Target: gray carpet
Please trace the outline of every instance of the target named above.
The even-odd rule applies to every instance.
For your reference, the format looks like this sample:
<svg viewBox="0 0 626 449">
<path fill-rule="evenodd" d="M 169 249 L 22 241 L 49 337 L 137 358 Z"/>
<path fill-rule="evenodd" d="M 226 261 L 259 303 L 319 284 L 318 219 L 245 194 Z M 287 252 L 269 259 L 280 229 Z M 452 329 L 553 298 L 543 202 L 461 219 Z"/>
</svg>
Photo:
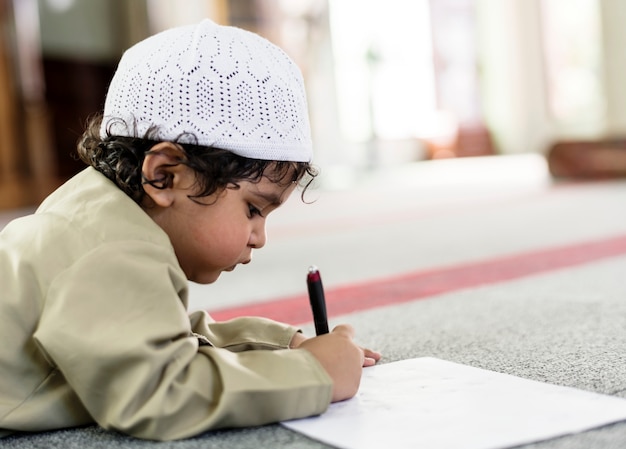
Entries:
<svg viewBox="0 0 626 449">
<path fill-rule="evenodd" d="M 525 278 L 510 282 L 457 292 L 402 305 L 396 305 L 334 318 L 333 321 L 351 321 L 362 337 L 359 343 L 382 350 L 386 362 L 415 357 L 430 356 L 527 378 L 626 398 L 626 284 L 623 279 L 626 268 L 626 256 L 577 267 Z M 133 448 L 152 447 L 180 449 L 197 448 L 321 448 L 326 446 L 276 425 L 259 428 L 212 432 L 184 441 L 161 443 L 141 441 L 93 427 L 10 437 L 0 442 L 3 448 Z M 626 421 L 590 431 L 525 446 L 529 448 L 561 449 L 626 448 Z"/>
<path fill-rule="evenodd" d="M 480 184 L 481 190 L 472 196 L 464 185 L 437 191 L 441 177 L 437 172 L 432 185 L 402 184 L 399 190 L 385 178 L 381 185 L 355 192 L 324 193 L 322 200 L 312 206 L 290 201 L 269 226 L 270 242 L 252 265 L 229 275 L 212 286 L 192 288 L 192 305 L 200 309 L 257 300 L 260 292 L 268 299 L 303 291 L 303 270 L 312 262 L 322 267 L 326 286 L 363 281 L 370 278 L 488 259 L 561 245 L 569 245 L 626 234 L 626 182 L 610 182 L 552 188 L 544 183 L 508 191 L 499 185 Z M 330 325 L 348 321 L 355 327 L 360 344 L 383 352 L 383 363 L 415 357 L 429 356 L 531 379 L 626 398 L 626 255 L 569 268 L 470 289 L 460 290 L 423 300 L 332 317 Z M 320 448 L 328 447 L 277 425 L 258 428 L 212 432 L 184 441 L 161 443 L 142 441 L 100 429 L 95 426 L 29 435 L 16 435 L 0 440 L 1 448 L 140 448 L 151 447 L 181 449 L 204 448 Z M 545 449 L 626 449 L 626 421 L 590 431 L 524 446 Z M 423 173 L 408 173 L 407 180 L 424 180 Z M 506 167 L 498 165 L 496 172 L 505 179 Z M 277 271 L 286 281 L 283 285 L 274 281 Z M 510 168 L 511 175 L 518 172 L 517 160 Z M 310 336 L 314 330 L 308 325 L 305 330 Z"/>
</svg>

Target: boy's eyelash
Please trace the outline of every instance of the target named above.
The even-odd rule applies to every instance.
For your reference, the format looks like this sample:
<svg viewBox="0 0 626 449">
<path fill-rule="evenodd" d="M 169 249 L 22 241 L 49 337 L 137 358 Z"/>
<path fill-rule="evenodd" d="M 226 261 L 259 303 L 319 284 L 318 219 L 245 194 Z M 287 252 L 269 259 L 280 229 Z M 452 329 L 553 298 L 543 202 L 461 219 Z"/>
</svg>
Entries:
<svg viewBox="0 0 626 449">
<path fill-rule="evenodd" d="M 258 208 L 251 204 L 248 204 L 250 216 L 252 217 L 257 215 L 262 217 L 263 216 L 261 212 Z"/>
</svg>

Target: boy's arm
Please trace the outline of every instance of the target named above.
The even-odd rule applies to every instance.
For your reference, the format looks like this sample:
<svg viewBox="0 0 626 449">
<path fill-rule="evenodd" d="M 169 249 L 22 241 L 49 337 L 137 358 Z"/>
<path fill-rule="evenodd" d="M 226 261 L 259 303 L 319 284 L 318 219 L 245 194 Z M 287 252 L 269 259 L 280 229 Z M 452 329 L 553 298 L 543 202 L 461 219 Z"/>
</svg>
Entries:
<svg viewBox="0 0 626 449">
<path fill-rule="evenodd" d="M 205 337 L 213 346 L 228 349 L 234 352 L 257 349 L 287 349 L 298 330 L 292 326 L 261 317 L 242 317 L 216 323 L 205 311 L 195 311 L 190 316 L 192 331 Z"/>
<path fill-rule="evenodd" d="M 55 279 L 51 286 L 35 337 L 53 365 L 58 368 L 90 414 L 101 426 L 144 438 L 164 440 L 188 437 L 213 428 L 257 425 L 322 413 L 331 401 L 332 380 L 313 355 L 305 350 L 246 351 L 238 353 L 210 346 L 199 347 L 199 340 L 191 334 L 189 318 L 180 298 L 186 294 L 187 282 L 181 270 L 171 262 L 171 252 L 157 246 L 139 242 L 121 242 L 115 245 L 108 245 L 86 256 Z"/>
</svg>

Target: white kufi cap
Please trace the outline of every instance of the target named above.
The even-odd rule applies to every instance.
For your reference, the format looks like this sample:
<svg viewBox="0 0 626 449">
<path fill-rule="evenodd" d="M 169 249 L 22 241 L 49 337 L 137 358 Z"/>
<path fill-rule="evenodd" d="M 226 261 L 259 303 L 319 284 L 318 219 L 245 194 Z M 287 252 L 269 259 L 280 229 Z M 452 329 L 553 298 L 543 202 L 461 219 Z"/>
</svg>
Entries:
<svg viewBox="0 0 626 449">
<path fill-rule="evenodd" d="M 108 90 L 100 135 L 105 138 L 108 130 L 113 136 L 142 137 L 153 127 L 157 128 L 155 138 L 164 141 L 175 141 L 225 149 L 241 156 L 256 159 L 307 162 L 312 160 L 312 146 L 305 90 L 300 71 L 293 61 L 278 47 L 256 34 L 234 27 L 220 26 L 207 19 L 196 25 L 174 28 L 155 35 L 133 46 L 124 53 Z"/>
</svg>

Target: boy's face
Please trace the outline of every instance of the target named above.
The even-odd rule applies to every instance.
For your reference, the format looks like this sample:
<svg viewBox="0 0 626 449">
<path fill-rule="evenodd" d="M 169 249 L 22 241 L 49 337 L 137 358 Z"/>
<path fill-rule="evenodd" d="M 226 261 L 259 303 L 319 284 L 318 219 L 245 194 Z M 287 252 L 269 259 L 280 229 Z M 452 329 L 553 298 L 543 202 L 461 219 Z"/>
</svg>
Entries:
<svg viewBox="0 0 626 449">
<path fill-rule="evenodd" d="M 190 187 L 176 186 L 171 188 L 172 201 L 166 208 L 159 206 L 146 210 L 168 235 L 172 243 L 180 264 L 188 279 L 198 283 L 205 284 L 215 282 L 223 271 L 231 271 L 239 264 L 246 264 L 251 261 L 253 249 L 262 247 L 266 244 L 265 223 L 268 215 L 286 201 L 297 185 L 293 183 L 287 186 L 275 183 L 264 177 L 257 183 L 245 181 L 239 182 L 240 189 L 228 188 L 209 197 L 199 198 L 194 201 L 188 197 L 195 193 Z"/>
</svg>

